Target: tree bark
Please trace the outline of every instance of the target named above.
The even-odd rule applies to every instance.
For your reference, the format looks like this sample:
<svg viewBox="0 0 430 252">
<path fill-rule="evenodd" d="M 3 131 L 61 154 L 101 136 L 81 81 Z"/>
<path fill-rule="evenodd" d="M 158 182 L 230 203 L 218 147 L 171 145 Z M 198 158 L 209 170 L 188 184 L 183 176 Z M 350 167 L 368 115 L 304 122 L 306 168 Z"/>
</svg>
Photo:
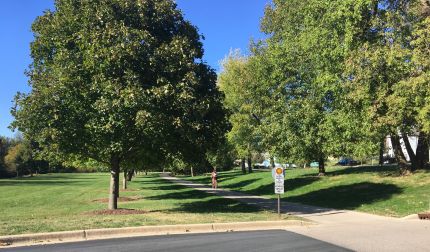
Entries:
<svg viewBox="0 0 430 252">
<path fill-rule="evenodd" d="M 120 181 L 120 169 L 118 169 L 118 172 L 114 175 L 116 176 L 115 183 L 116 183 L 115 188 L 116 189 L 115 194 L 118 199 L 119 197 L 120 193 L 119 195 Z"/>
<path fill-rule="evenodd" d="M 126 190 L 127 188 L 127 171 L 124 171 L 123 176 L 123 190 Z"/>
<path fill-rule="evenodd" d="M 430 1 L 428 0 L 421 0 L 421 6 L 422 4 L 421 11 L 422 17 L 424 18 L 430 15 Z"/>
<path fill-rule="evenodd" d="M 406 159 L 402 150 L 400 142 L 400 138 L 397 134 L 393 134 L 392 136 L 391 134 L 391 140 L 393 148 L 394 153 L 398 164 L 399 166 L 400 171 L 402 175 L 407 175 L 411 173 L 410 167 L 408 165 Z"/>
<path fill-rule="evenodd" d="M 318 176 L 325 176 L 326 171 L 325 170 L 325 161 L 323 157 L 320 157 L 318 162 L 319 164 L 319 172 Z"/>
<path fill-rule="evenodd" d="M 127 172 L 127 181 L 131 181 L 133 176 L 135 175 L 135 171 L 136 170 L 132 169 L 128 171 Z"/>
<path fill-rule="evenodd" d="M 424 133 L 420 132 L 418 138 L 418 140 L 416 152 L 416 169 L 422 169 L 426 168 L 427 164 L 427 163 L 429 160 L 429 149 L 428 136 Z"/>
<path fill-rule="evenodd" d="M 191 177 L 194 177 L 194 174 L 193 167 L 190 168 Z"/>
<path fill-rule="evenodd" d="M 413 150 L 412 148 L 408 137 L 407 134 L 406 134 L 402 132 L 402 138 L 406 148 L 411 164 L 411 171 L 412 171 L 416 170 L 417 166 L 416 159 L 416 155 Z M 417 148 L 418 150 L 418 145 Z"/>
<path fill-rule="evenodd" d="M 381 142 L 380 144 L 379 153 L 379 165 L 382 166 L 384 162 L 384 158 L 385 142 L 385 137 L 384 137 Z"/>
<path fill-rule="evenodd" d="M 270 157 L 270 161 L 272 168 L 275 168 L 275 162 L 274 157 Z"/>
<path fill-rule="evenodd" d="M 242 172 L 243 174 L 247 174 L 246 173 L 245 158 L 242 158 L 241 160 L 241 164 Z"/>
<path fill-rule="evenodd" d="M 110 185 L 109 198 L 108 209 L 113 210 L 117 209 L 117 202 L 119 195 L 119 180 L 120 164 L 118 156 L 112 155 L 110 165 L 111 172 L 110 170 L 111 176 Z"/>
<path fill-rule="evenodd" d="M 252 173 L 253 172 L 252 167 L 252 163 L 251 156 L 248 156 L 247 160 L 248 168 L 248 173 Z"/>
</svg>

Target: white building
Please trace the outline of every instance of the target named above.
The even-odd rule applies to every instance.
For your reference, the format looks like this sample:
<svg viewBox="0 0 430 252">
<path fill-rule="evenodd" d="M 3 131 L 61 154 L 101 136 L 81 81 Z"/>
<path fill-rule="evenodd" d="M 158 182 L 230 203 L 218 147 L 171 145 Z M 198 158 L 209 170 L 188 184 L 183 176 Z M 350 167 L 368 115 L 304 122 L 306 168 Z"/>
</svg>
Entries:
<svg viewBox="0 0 430 252">
<path fill-rule="evenodd" d="M 391 157 L 395 157 L 394 152 L 392 145 L 391 138 L 390 136 L 387 136 L 385 140 L 385 145 L 387 150 L 387 154 Z M 408 137 L 411 147 L 415 154 L 416 154 L 416 152 L 418 141 L 418 137 L 416 136 L 408 136 Z M 400 141 L 402 149 L 402 150 L 407 161 L 410 161 L 410 158 L 406 149 L 403 139 L 400 136 Z"/>
</svg>

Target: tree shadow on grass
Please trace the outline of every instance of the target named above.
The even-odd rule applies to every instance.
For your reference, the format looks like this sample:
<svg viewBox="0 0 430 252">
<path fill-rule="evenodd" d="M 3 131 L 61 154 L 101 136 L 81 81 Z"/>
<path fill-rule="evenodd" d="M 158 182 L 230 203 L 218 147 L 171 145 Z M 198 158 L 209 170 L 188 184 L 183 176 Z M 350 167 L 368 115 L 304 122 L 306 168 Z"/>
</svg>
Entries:
<svg viewBox="0 0 430 252">
<path fill-rule="evenodd" d="M 302 177 L 289 178 L 284 181 L 285 190 L 287 191 L 294 190 L 301 187 L 309 185 L 321 179 L 321 177 L 315 176 L 300 176 Z"/>
<path fill-rule="evenodd" d="M 211 182 L 211 176 L 209 175 L 207 175 L 200 178 L 195 178 L 180 176 L 177 178 L 184 179 L 189 179 L 194 183 L 206 184 L 210 184 Z M 221 172 L 219 173 L 218 174 L 218 180 L 221 181 L 225 181 L 236 178 L 242 174 L 238 172 L 229 172 L 225 173 Z"/>
<path fill-rule="evenodd" d="M 35 179 L 35 180 L 39 179 L 44 180 L 49 179 L 72 180 L 95 180 L 100 179 L 100 176 L 96 176 L 95 174 L 91 174 L 90 176 L 84 176 L 83 173 L 68 173 L 67 175 L 63 175 L 63 176 L 58 174 L 54 175 L 50 174 L 44 174 L 40 176 L 37 175 L 31 178 L 32 177 L 28 177 L 31 179 Z M 105 175 L 105 177 L 109 177 L 107 176 Z"/>
<path fill-rule="evenodd" d="M 86 181 L 81 182 L 77 181 L 68 181 L 62 180 L 64 181 L 54 180 L 34 180 L 18 179 L 16 180 L 0 181 L 0 187 L 3 186 L 45 186 L 60 185 L 64 186 L 75 185 L 91 185 L 91 183 Z"/>
<path fill-rule="evenodd" d="M 184 187 L 180 187 L 180 191 L 175 192 L 171 192 L 163 194 L 146 197 L 144 198 L 151 200 L 162 200 L 173 199 L 177 200 L 192 199 L 202 199 L 212 196 L 208 194 L 197 190 L 190 189 L 184 190 Z"/>
<path fill-rule="evenodd" d="M 229 172 L 227 173 L 219 173 L 219 178 L 226 181 L 232 179 L 234 179 L 241 176 L 244 176 L 250 173 L 243 174 L 242 172 Z"/>
<path fill-rule="evenodd" d="M 397 165 L 386 165 L 382 166 L 361 166 L 342 168 L 336 169 L 331 171 L 327 171 L 326 174 L 328 176 L 334 176 L 341 175 L 356 174 L 371 173 L 375 173 L 379 175 L 381 177 L 397 177 L 401 176 L 400 170 L 399 169 Z"/>
<path fill-rule="evenodd" d="M 245 187 L 260 180 L 262 180 L 262 178 L 253 178 L 251 179 L 240 181 L 236 183 L 225 185 L 223 185 L 223 182 L 226 180 L 220 180 L 218 183 L 220 188 L 223 187 L 221 188 L 237 189 Z"/>
<path fill-rule="evenodd" d="M 365 182 L 346 185 L 337 186 L 319 190 L 296 196 L 292 196 L 285 199 L 288 201 L 311 205 L 340 209 L 346 209 L 353 210 L 364 204 L 368 204 L 389 199 L 394 195 L 402 193 L 403 189 L 393 184 L 371 183 Z"/>
<path fill-rule="evenodd" d="M 260 211 L 258 208 L 251 206 L 230 199 L 216 198 L 214 199 L 206 200 L 202 201 L 187 203 L 180 204 L 178 207 L 167 211 L 169 212 L 178 212 L 201 213 L 255 213 Z"/>
<path fill-rule="evenodd" d="M 305 177 L 290 178 L 285 180 L 284 184 L 285 188 L 285 191 L 290 191 L 313 183 L 321 179 L 320 177 L 314 176 L 303 176 Z M 274 194 L 274 182 L 268 184 L 264 184 L 256 188 L 252 189 L 244 190 L 240 190 L 245 193 L 253 195 L 261 196 L 262 195 Z M 261 180 L 261 178 L 259 179 L 255 179 L 244 181 L 228 186 L 225 187 L 233 189 L 244 186 L 255 182 L 259 180 Z M 240 183 L 245 182 L 242 184 Z"/>
<path fill-rule="evenodd" d="M 175 184 L 171 183 L 173 184 L 167 185 L 159 185 L 161 184 L 151 186 L 145 185 L 141 187 L 141 189 L 150 190 L 158 190 L 162 191 L 169 190 L 171 191 L 176 190 L 181 190 L 185 188 L 185 187 L 181 185 Z"/>
</svg>

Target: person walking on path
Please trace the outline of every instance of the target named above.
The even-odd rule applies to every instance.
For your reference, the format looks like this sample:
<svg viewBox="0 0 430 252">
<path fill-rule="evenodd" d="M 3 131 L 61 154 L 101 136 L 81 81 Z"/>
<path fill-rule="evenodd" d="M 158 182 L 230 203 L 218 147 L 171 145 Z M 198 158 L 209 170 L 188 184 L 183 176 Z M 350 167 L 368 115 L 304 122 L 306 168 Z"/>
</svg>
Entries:
<svg viewBox="0 0 430 252">
<path fill-rule="evenodd" d="M 211 175 L 212 183 L 212 189 L 217 189 L 217 175 L 216 168 L 214 168 Z"/>
</svg>

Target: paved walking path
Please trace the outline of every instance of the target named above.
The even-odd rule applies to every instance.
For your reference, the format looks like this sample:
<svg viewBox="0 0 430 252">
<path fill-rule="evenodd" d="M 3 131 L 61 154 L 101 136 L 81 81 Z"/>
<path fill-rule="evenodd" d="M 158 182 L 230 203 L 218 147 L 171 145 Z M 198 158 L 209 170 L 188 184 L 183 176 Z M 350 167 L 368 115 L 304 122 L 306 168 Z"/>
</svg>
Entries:
<svg viewBox="0 0 430 252">
<path fill-rule="evenodd" d="M 426 220 L 393 218 L 346 210 L 339 210 L 298 204 L 282 201 L 281 210 L 284 213 L 288 213 L 305 218 L 318 223 L 318 225 L 304 226 L 297 226 L 287 227 L 288 230 L 331 243 L 357 251 L 430 251 L 430 221 Z M 169 174 L 161 174 L 163 178 L 172 182 L 226 198 L 234 199 L 247 204 L 256 206 L 265 209 L 276 211 L 277 207 L 276 200 L 263 197 L 250 195 L 239 192 L 222 189 L 215 190 L 206 185 L 194 183 L 169 176 Z"/>
</svg>

